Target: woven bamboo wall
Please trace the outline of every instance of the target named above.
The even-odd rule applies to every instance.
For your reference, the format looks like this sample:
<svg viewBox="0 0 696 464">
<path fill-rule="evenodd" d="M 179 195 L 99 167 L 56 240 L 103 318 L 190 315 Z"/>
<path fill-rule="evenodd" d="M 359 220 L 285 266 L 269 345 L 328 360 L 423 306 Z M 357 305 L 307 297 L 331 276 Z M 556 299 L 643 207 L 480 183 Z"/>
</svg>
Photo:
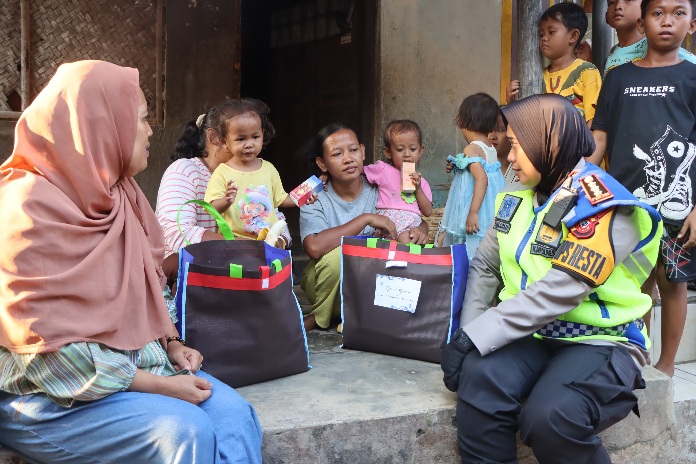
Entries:
<svg viewBox="0 0 696 464">
<path fill-rule="evenodd" d="M 432 212 L 430 217 L 425 217 L 421 218 L 428 224 L 429 231 L 428 232 L 428 243 L 434 243 L 435 236 L 437 232 L 444 210 L 444 208 L 433 208 Z"/>
<path fill-rule="evenodd" d="M 20 93 L 20 73 L 19 69 L 20 57 L 20 48 L 21 44 L 20 39 L 20 0 L 3 0 L 0 3 L 0 44 L 3 44 L 0 53 L 0 111 L 12 111 L 7 102 L 7 96 L 14 92 L 19 95 Z"/>
<path fill-rule="evenodd" d="M 44 87 L 61 63 L 87 59 L 97 59 L 109 61 L 120 65 L 138 68 L 140 72 L 140 83 L 148 102 L 150 114 L 154 115 L 156 86 L 156 0 L 31 0 L 30 5 L 31 14 L 30 77 L 32 98 Z M 3 0 L 0 6 L 0 43 L 10 43 L 9 51 L 0 57 L 0 89 L 5 97 L 15 87 L 19 92 L 19 27 L 20 21 L 19 0 Z M 7 110 L 5 98 L 0 95 L 0 110 Z"/>
</svg>

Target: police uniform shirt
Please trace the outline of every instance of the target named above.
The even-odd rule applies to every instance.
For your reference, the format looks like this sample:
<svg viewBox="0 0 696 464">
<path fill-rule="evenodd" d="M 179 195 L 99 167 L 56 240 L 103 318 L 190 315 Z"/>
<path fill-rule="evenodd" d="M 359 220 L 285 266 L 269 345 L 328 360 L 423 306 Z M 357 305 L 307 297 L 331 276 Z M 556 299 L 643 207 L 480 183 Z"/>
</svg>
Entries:
<svg viewBox="0 0 696 464">
<path fill-rule="evenodd" d="M 578 306 L 596 288 L 568 273 L 552 267 L 545 276 L 511 298 L 492 307 L 502 285 L 500 270 L 500 256 L 497 232 L 492 226 L 487 232 L 470 265 L 465 298 L 460 319 L 460 324 L 476 346 L 482 357 L 514 341 L 534 333 L 539 329 Z M 639 233 L 632 218 L 634 207 L 617 207 L 610 236 L 622 238 L 613 242 L 615 264 L 619 264 L 630 255 L 640 240 Z M 621 343 L 631 354 L 635 362 L 641 367 L 647 363 L 648 353 L 631 343 Z M 618 343 L 604 340 L 585 340 L 581 343 L 599 345 L 612 345 Z M 579 343 L 559 340 L 558 343 Z M 515 190 L 514 184 L 508 190 Z"/>
</svg>

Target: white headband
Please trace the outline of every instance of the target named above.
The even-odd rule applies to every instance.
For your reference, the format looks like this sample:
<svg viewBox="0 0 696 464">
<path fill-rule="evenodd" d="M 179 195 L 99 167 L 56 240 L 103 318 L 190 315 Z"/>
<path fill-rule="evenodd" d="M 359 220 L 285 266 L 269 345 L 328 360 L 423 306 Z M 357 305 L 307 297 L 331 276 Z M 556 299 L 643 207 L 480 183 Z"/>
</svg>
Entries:
<svg viewBox="0 0 696 464">
<path fill-rule="evenodd" d="M 200 129 L 202 125 L 203 120 L 205 116 L 205 112 L 204 114 L 199 115 L 197 119 L 196 120 L 196 126 Z"/>
</svg>

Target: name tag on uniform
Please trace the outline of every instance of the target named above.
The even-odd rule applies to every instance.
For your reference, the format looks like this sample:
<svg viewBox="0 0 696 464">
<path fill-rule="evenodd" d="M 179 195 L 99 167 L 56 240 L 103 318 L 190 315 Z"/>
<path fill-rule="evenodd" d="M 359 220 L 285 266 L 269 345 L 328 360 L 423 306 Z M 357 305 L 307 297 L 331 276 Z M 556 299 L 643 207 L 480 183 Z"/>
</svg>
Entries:
<svg viewBox="0 0 696 464">
<path fill-rule="evenodd" d="M 553 228 L 543 222 L 539 230 L 535 242 L 532 243 L 530 251 L 531 254 L 538 255 L 548 258 L 553 258 L 559 246 L 562 236 L 561 229 Z"/>
<path fill-rule="evenodd" d="M 506 194 L 500 207 L 495 217 L 493 226 L 495 230 L 503 233 L 508 234 L 511 228 L 511 221 L 516 213 L 522 201 L 522 198 L 509 194 Z"/>
</svg>

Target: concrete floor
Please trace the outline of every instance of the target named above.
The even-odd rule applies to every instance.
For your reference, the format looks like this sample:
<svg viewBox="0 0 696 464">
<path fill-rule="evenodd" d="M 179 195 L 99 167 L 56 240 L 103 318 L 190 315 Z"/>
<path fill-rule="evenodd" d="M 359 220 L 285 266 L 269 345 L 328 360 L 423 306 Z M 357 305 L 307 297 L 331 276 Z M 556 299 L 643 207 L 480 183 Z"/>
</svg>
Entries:
<svg viewBox="0 0 696 464">
<path fill-rule="evenodd" d="M 696 400 L 696 362 L 690 362 L 676 365 L 675 374 L 673 378 L 674 398 L 674 402 L 692 400 Z"/>
</svg>

